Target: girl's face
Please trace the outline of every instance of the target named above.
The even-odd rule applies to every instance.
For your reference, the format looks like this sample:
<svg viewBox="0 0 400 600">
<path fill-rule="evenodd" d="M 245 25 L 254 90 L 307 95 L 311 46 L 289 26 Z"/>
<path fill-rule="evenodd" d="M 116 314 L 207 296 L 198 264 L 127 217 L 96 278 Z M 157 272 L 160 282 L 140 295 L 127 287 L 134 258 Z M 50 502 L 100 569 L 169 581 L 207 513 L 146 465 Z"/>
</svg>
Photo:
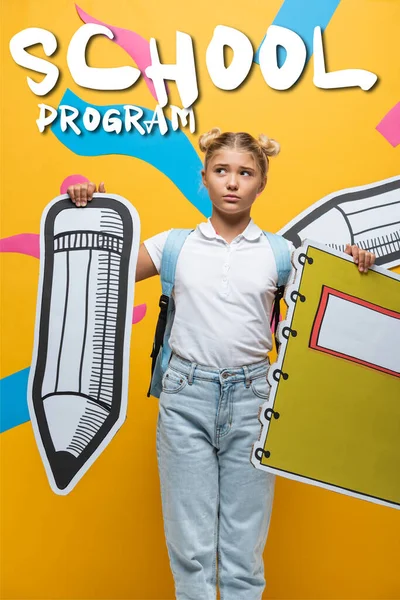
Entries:
<svg viewBox="0 0 400 600">
<path fill-rule="evenodd" d="M 256 198 L 263 191 L 267 181 L 262 181 L 259 168 L 252 154 L 229 149 L 224 149 L 216 152 L 208 163 L 206 171 L 202 171 L 203 183 L 208 190 L 212 205 L 221 212 L 236 214 L 249 211 Z"/>
</svg>

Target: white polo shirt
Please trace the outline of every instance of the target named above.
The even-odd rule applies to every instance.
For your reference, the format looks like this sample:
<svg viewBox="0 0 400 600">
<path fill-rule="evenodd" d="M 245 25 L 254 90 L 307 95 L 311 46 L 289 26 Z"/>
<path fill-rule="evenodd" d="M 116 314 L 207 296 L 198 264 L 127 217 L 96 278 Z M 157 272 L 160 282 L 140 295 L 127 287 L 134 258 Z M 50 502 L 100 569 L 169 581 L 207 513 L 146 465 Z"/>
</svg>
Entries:
<svg viewBox="0 0 400 600">
<path fill-rule="evenodd" d="M 188 237 L 184 244 L 178 259 L 173 294 L 176 310 L 170 338 L 171 349 L 180 356 L 200 364 L 221 368 L 240 366 L 263 360 L 272 347 L 272 339 L 270 327 L 270 315 L 276 289 L 277 271 L 274 256 L 268 240 L 259 227 L 251 219 L 245 230 L 229 244 L 215 232 L 209 218 L 207 222 L 200 223 Z M 170 229 L 148 239 L 144 243 L 159 273 L 163 249 Z M 295 249 L 288 241 L 290 252 Z"/>
</svg>

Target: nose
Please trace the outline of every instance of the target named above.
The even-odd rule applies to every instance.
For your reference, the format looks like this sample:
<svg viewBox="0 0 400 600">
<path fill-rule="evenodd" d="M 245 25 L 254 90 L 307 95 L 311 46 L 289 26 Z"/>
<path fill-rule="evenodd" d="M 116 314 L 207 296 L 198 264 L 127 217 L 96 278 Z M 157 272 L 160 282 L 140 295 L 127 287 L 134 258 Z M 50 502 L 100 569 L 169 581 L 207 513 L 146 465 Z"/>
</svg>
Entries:
<svg viewBox="0 0 400 600">
<path fill-rule="evenodd" d="M 228 177 L 226 185 L 229 190 L 237 190 L 238 188 L 238 181 L 237 176 L 236 174 L 232 172 Z"/>
</svg>

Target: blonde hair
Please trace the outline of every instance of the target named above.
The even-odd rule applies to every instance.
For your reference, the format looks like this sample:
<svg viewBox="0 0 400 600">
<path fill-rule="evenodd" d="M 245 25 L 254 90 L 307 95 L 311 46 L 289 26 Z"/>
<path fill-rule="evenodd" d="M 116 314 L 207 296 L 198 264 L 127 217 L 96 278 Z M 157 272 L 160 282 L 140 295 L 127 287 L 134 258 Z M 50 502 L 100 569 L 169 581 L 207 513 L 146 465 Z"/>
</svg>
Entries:
<svg viewBox="0 0 400 600">
<path fill-rule="evenodd" d="M 228 148 L 240 151 L 247 152 L 252 154 L 260 170 L 263 182 L 267 176 L 269 165 L 269 157 L 277 155 L 280 150 L 280 146 L 278 142 L 269 138 L 265 134 L 260 134 L 257 139 L 248 133 L 242 132 L 235 133 L 231 132 L 224 132 L 223 134 L 219 128 L 214 128 L 199 137 L 199 147 L 205 154 L 204 168 L 207 169 L 208 162 L 217 151 L 224 148 Z"/>
</svg>

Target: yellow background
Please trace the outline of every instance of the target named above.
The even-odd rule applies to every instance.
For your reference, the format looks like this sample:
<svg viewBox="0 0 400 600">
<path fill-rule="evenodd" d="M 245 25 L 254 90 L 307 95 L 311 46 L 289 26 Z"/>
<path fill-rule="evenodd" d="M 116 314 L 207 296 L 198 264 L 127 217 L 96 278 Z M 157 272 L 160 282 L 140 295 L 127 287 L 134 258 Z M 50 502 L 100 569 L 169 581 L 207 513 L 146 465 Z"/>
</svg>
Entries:
<svg viewBox="0 0 400 600">
<path fill-rule="evenodd" d="M 248 36 L 256 49 L 280 7 L 281 0 L 242 2 L 204 0 L 198 4 L 174 0 L 168 2 L 86 1 L 80 7 L 99 20 L 158 39 L 163 63 L 175 62 L 175 30 L 188 32 L 194 40 L 200 95 L 195 108 L 197 132 L 189 136 L 196 146 L 198 134 L 218 125 L 222 130 L 264 132 L 282 143 L 281 156 L 272 161 L 268 186 L 253 208 L 253 217 L 260 226 L 274 232 L 312 203 L 335 190 L 371 183 L 398 174 L 400 154 L 374 128 L 400 98 L 398 37 L 400 18 L 399 0 L 342 0 L 324 34 L 328 69 L 364 68 L 378 74 L 380 82 L 368 93 L 355 89 L 327 91 L 314 88 L 312 57 L 299 84 L 285 93 L 268 89 L 257 64 L 241 89 L 227 93 L 214 87 L 206 69 L 205 54 L 215 26 L 222 24 L 238 28 Z M 135 304 L 148 303 L 147 317 L 133 327 L 128 417 L 123 428 L 69 496 L 60 497 L 51 492 L 29 422 L 1 435 L 2 597 L 12 599 L 173 599 L 173 587 L 164 540 L 155 452 L 156 400 L 146 398 L 150 365 L 149 357 L 158 309 L 159 281 L 155 278 L 136 285 Z M 43 207 L 57 194 L 64 177 L 77 172 L 95 181 L 105 180 L 107 191 L 121 194 L 133 203 L 141 216 L 142 240 L 169 227 L 192 227 L 203 218 L 167 177 L 146 163 L 127 156 L 79 157 L 64 147 L 50 131 L 40 134 L 35 123 L 40 101 L 56 107 L 67 87 L 91 104 L 127 103 L 151 107 L 156 105 L 142 78 L 132 89 L 122 92 L 96 92 L 79 88 L 71 78 L 65 61 L 69 40 L 81 23 L 71 1 L 3 1 L 3 91 L 2 136 L 3 146 L 2 237 L 27 232 L 37 233 Z M 266 598 L 287 599 L 311 598 L 348 599 L 400 598 L 400 512 L 295 482 L 279 479 L 265 557 L 267 583 Z M 38 259 L 7 253 L 2 258 L 2 374 L 2 378 L 30 365 L 32 349 L 38 270 Z M 62 72 L 57 88 L 44 99 L 35 96 L 25 83 L 28 72 L 14 64 L 7 47 L 12 35 L 27 27 L 42 27 L 55 33 L 60 47 L 53 58 Z M 117 66 L 132 63 L 122 49 L 100 36 L 90 46 L 89 61 L 92 66 Z M 175 85 L 171 83 L 170 103 L 180 105 Z M 33 52 L 45 58 L 40 47 Z M 30 73 L 37 82 L 42 76 Z"/>
</svg>

